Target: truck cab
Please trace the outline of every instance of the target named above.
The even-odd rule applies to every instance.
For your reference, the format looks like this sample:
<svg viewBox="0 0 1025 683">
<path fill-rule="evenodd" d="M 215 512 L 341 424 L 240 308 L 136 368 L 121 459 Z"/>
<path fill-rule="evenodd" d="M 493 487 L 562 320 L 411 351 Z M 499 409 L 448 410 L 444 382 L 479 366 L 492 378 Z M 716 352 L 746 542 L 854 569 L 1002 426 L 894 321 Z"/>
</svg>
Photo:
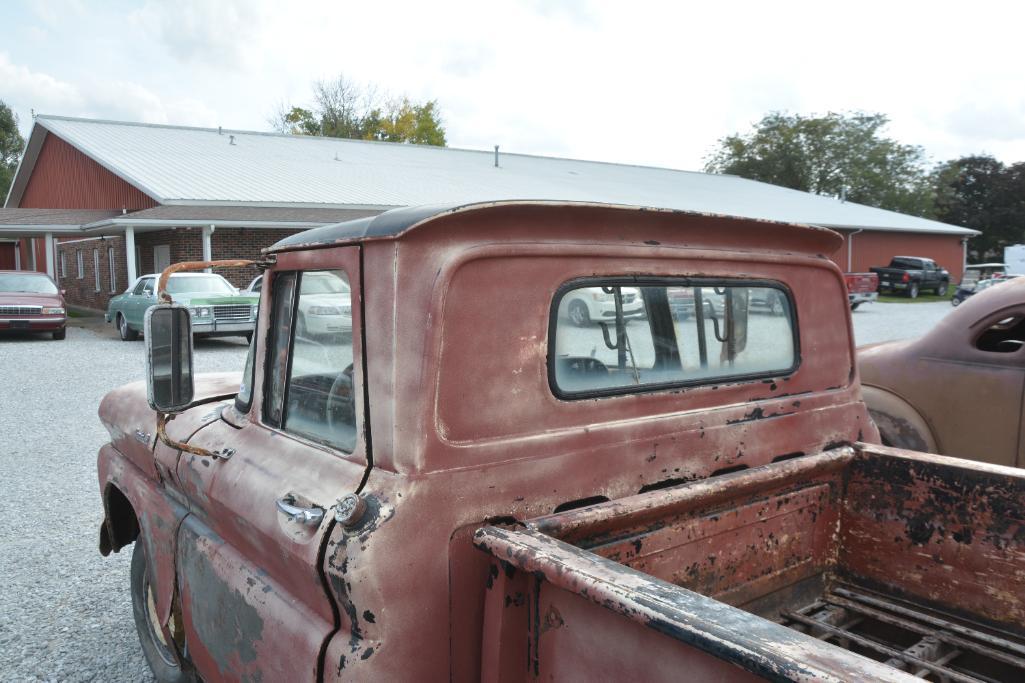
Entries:
<svg viewBox="0 0 1025 683">
<path fill-rule="evenodd" d="M 909 576 L 919 551 L 939 537 L 902 522 L 922 505 L 930 483 L 998 481 L 1010 521 L 962 519 L 968 540 L 918 573 L 925 585 L 944 572 L 960 581 L 959 614 L 975 614 L 1010 644 L 1010 659 L 1025 658 L 1025 578 L 1007 569 L 1025 556 L 1025 487 L 1019 474 L 972 463 L 949 470 L 882 447 L 860 395 L 844 276 L 828 258 L 842 240 L 829 230 L 728 217 L 607 205 L 536 202 L 402 209 L 289 237 L 267 250 L 258 321 L 243 375 L 191 376 L 191 358 L 180 333 L 147 330 L 152 376 L 109 393 L 99 410 L 112 439 L 99 453 L 98 473 L 105 514 L 99 545 L 104 554 L 134 544 L 132 592 L 140 640 L 158 680 L 518 680 L 582 676 L 597 662 L 647 679 L 676 678 L 681 672 L 639 655 L 649 648 L 721 678 L 842 679 L 844 671 L 898 681 L 912 665 L 896 656 L 891 666 L 832 642 L 805 623 L 789 629 L 780 614 L 819 599 L 815 590 L 845 571 L 859 587 L 879 582 L 886 558 L 840 534 L 846 485 L 855 480 L 860 495 L 888 491 L 852 529 L 867 534 L 876 513 Z M 316 307 L 350 306 L 346 333 L 312 334 L 299 321 Z M 602 318 L 583 325 L 569 309 L 582 296 L 611 304 Z M 317 284 L 326 273 L 345 287 L 337 302 L 326 301 Z M 916 493 L 902 502 L 880 483 L 899 475 Z M 1000 587 L 1003 605 L 982 607 L 983 584 Z M 674 608 L 655 617 L 637 607 L 656 596 Z M 931 503 L 937 515 L 960 515 L 956 500 Z M 692 304 L 686 316 L 673 309 L 685 290 Z M 998 564 L 974 577 L 968 569 L 984 561 Z M 560 608 L 553 600 L 557 590 L 575 597 Z M 900 598 L 918 598 L 903 578 Z"/>
</svg>

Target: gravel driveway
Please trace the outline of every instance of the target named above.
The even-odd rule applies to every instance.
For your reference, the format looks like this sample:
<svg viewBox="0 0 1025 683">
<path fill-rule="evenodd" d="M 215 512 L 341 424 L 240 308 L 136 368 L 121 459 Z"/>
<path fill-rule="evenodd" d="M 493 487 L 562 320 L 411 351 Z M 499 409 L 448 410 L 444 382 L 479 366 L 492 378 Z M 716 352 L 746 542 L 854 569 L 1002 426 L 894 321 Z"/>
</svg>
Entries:
<svg viewBox="0 0 1025 683">
<path fill-rule="evenodd" d="M 0 393 L 0 434 L 4 435 L 0 460 L 0 617 L 0 681 L 151 681 L 134 629 L 128 584 L 130 549 L 103 559 L 96 549 L 102 510 L 95 473 L 96 452 L 109 438 L 95 415 L 101 398 L 109 389 L 143 377 L 143 343 L 119 343 L 106 328 L 69 327 L 67 341 L 53 342 L 46 338 L 0 338 L 0 369 L 4 370 Z M 861 307 L 853 315 L 857 344 L 920 336 L 953 308 L 948 303 L 876 304 Z M 196 345 L 197 372 L 241 370 L 246 350 L 241 339 L 199 341 Z"/>
<path fill-rule="evenodd" d="M 860 346 L 872 343 L 919 337 L 928 331 L 955 308 L 946 302 L 928 302 L 926 303 L 878 303 L 864 304 L 852 313 L 856 345 Z"/>
<path fill-rule="evenodd" d="M 152 681 L 136 636 L 128 587 L 131 547 L 103 559 L 97 549 L 98 529 L 103 515 L 96 475 L 96 451 L 110 438 L 96 416 L 101 397 L 113 387 L 144 377 L 143 342 L 124 343 L 91 329 L 69 327 L 66 341 L 54 342 L 45 337 L 0 338 L 0 367 L 4 373 L 0 391 L 0 517 L 0 681 Z M 196 342 L 196 367 L 199 372 L 241 370 L 244 363 L 245 341 L 235 338 Z"/>
</svg>

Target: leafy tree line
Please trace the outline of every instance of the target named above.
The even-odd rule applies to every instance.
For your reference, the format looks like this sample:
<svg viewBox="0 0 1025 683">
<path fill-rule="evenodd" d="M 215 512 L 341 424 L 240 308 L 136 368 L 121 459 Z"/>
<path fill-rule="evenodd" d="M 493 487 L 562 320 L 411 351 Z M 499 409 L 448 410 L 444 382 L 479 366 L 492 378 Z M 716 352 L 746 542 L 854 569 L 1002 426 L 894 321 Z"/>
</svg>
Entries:
<svg viewBox="0 0 1025 683">
<path fill-rule="evenodd" d="M 733 174 L 790 188 L 933 219 L 983 231 L 970 242 L 970 248 L 978 257 L 1001 256 L 1003 246 L 1025 242 L 1025 163 L 1005 165 L 991 156 L 972 155 L 929 166 L 923 148 L 901 143 L 883 134 L 889 118 L 882 114 L 853 113 L 812 116 L 775 112 L 767 114 L 748 132 L 723 137 L 707 160 L 705 171 Z"/>
<path fill-rule="evenodd" d="M 342 75 L 332 80 L 315 82 L 313 86 L 313 104 L 308 108 L 283 103 L 270 121 L 274 129 L 284 133 L 445 146 L 446 141 L 444 128 L 436 100 L 414 103 L 408 97 L 386 98 L 380 95 L 375 87 L 356 83 Z"/>
<path fill-rule="evenodd" d="M 25 146 L 25 142 L 18 129 L 18 122 L 17 117 L 7 104 L 0 100 L 0 207 L 5 200 L 20 158 Z"/>
</svg>

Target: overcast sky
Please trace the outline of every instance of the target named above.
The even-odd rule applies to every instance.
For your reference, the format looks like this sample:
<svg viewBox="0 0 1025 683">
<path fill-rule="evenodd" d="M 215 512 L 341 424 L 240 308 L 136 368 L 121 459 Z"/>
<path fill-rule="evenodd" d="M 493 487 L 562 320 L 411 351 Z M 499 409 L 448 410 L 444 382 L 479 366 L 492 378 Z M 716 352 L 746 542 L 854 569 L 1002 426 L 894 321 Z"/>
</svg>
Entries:
<svg viewBox="0 0 1025 683">
<path fill-rule="evenodd" d="M 86 2 L 82 0 L 4 1 L 0 10 L 0 97 L 15 109 L 27 134 L 32 112 L 148 122 L 264 130 L 278 103 L 309 104 L 311 81 L 343 74 L 392 94 L 439 101 L 450 146 L 522 152 L 699 170 L 721 136 L 746 130 L 766 112 L 777 109 L 806 114 L 854 110 L 885 113 L 892 119 L 889 134 L 903 142 L 922 145 L 933 162 L 984 151 L 1008 162 L 1025 160 L 1025 65 L 1021 35 L 1025 10 L 1020 3 L 866 2 L 591 2 L 580 0 L 374 2 L 227 0 L 175 0 L 171 2 Z"/>
</svg>

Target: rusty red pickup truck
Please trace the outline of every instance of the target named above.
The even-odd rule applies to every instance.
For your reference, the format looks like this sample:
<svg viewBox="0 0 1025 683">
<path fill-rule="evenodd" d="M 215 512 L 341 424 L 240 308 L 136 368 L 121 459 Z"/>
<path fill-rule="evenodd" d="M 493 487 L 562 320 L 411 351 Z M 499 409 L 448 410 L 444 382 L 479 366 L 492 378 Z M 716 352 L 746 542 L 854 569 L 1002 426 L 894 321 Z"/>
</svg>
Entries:
<svg viewBox="0 0 1025 683">
<path fill-rule="evenodd" d="M 104 510 L 99 549 L 106 554 L 134 543 L 130 588 L 142 647 L 158 681 L 584 680 L 1019 681 L 1025 674 L 1025 474 L 1021 470 L 883 447 L 860 395 L 844 274 L 826 257 L 841 245 L 838 234 L 819 228 L 655 209 L 549 202 L 501 202 L 476 205 L 401 209 L 288 237 L 265 252 L 261 311 L 243 374 L 193 377 L 189 311 L 172 303 L 153 307 L 146 322 L 147 380 L 110 392 L 98 411 L 112 438 L 99 452 L 98 472 Z M 345 308 L 352 334 L 331 334 L 311 316 L 339 316 Z M 589 320 L 571 314 L 571 303 L 585 300 Z M 671 305 L 690 300 L 686 316 Z"/>
</svg>

